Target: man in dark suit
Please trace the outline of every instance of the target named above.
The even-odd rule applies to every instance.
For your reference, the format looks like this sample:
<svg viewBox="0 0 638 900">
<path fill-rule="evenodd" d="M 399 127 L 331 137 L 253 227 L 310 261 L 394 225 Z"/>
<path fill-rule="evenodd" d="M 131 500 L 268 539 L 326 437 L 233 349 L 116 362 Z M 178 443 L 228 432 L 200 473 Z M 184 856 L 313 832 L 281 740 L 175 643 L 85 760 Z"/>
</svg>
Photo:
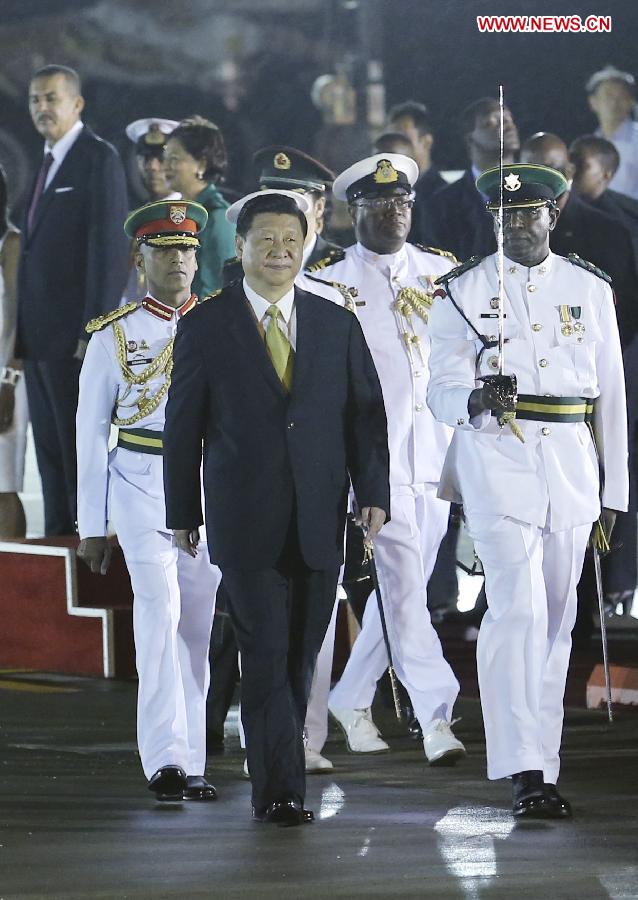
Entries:
<svg viewBox="0 0 638 900">
<path fill-rule="evenodd" d="M 424 243 L 453 252 L 459 260 L 464 261 L 474 255 L 484 257 L 496 251 L 496 240 L 494 234 L 493 219 L 486 209 L 486 198 L 477 190 L 475 182 L 479 175 L 489 168 L 499 165 L 500 141 L 500 111 L 498 101 L 492 98 L 483 98 L 473 103 L 462 112 L 460 119 L 461 131 L 471 165 L 459 180 L 442 188 L 431 196 L 428 202 L 424 226 Z M 506 165 L 515 162 L 519 147 L 518 132 L 510 111 L 507 107 L 504 111 L 504 148 L 503 160 Z"/>
<path fill-rule="evenodd" d="M 412 210 L 412 224 L 408 240 L 412 244 L 424 243 L 426 236 L 423 224 L 423 219 L 429 200 L 434 193 L 447 184 L 432 161 L 432 149 L 434 142 L 434 135 L 429 113 L 425 105 L 412 100 L 408 100 L 392 107 L 388 114 L 388 131 L 402 134 L 410 145 L 411 149 L 389 146 L 386 140 L 380 143 L 382 136 L 376 139 L 373 153 L 390 152 L 403 153 L 414 158 L 419 168 L 419 177 L 414 186 L 415 204 Z"/>
<path fill-rule="evenodd" d="M 332 612 L 341 561 L 348 490 L 350 480 L 371 541 L 389 514 L 389 461 L 386 419 L 379 379 L 357 318 L 344 309 L 293 285 L 302 261 L 308 201 L 300 192 L 261 191 L 235 203 L 226 214 L 237 225 L 237 249 L 244 271 L 244 281 L 229 286 L 203 304 L 180 324 L 174 348 L 174 365 L 164 433 L 165 488 L 168 526 L 174 530 L 179 547 L 196 554 L 194 531 L 202 522 L 199 476 L 203 442 L 207 537 L 212 560 L 221 568 L 231 617 L 242 658 L 242 713 L 252 787 L 253 815 L 257 820 L 297 826 L 313 817 L 304 807 L 305 767 L 302 732 L 314 664 Z"/>
<path fill-rule="evenodd" d="M 31 189 L 22 228 L 22 246 L 18 278 L 18 326 L 16 355 L 24 359 L 25 377 L 37 459 L 43 486 L 46 535 L 69 534 L 75 531 L 76 498 L 75 414 L 77 405 L 79 372 L 86 345 L 84 326 L 91 319 L 118 305 L 127 273 L 128 243 L 120 227 L 128 212 L 124 170 L 115 149 L 95 135 L 80 119 L 84 104 L 76 71 L 60 66 L 48 66 L 35 73 L 29 88 L 29 107 L 33 123 L 45 141 L 43 162 Z"/>
</svg>

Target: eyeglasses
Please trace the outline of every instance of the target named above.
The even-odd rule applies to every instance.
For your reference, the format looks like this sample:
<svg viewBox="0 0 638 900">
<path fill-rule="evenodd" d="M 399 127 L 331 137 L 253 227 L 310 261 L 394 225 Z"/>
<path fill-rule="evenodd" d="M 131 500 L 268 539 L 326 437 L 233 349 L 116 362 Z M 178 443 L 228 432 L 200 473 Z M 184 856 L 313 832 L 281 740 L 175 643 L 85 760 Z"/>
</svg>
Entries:
<svg viewBox="0 0 638 900">
<path fill-rule="evenodd" d="M 395 196 L 384 198 L 365 199 L 357 200 L 354 205 L 358 207 L 366 208 L 374 210 L 386 210 L 390 209 L 405 210 L 413 207 L 415 202 L 414 198 L 414 194 L 402 196 Z"/>
</svg>

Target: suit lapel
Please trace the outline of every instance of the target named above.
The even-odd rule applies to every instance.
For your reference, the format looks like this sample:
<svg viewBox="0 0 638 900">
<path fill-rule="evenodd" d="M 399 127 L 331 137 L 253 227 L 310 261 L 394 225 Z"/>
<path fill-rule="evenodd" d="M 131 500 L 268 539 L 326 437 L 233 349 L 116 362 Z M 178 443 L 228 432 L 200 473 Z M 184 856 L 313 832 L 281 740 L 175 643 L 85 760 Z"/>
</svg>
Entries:
<svg viewBox="0 0 638 900">
<path fill-rule="evenodd" d="M 85 125 L 65 156 L 61 164 L 50 183 L 42 195 L 38 204 L 35 214 L 32 230 L 29 239 L 34 235 L 45 215 L 48 208 L 54 197 L 56 187 L 64 185 L 64 181 L 68 176 L 69 171 L 73 168 L 75 157 L 81 152 L 83 143 L 86 138 L 87 130 Z"/>
<path fill-rule="evenodd" d="M 273 366 L 258 328 L 248 301 L 241 286 L 238 286 L 229 319 L 228 329 L 231 336 L 241 347 L 248 358 L 255 366 L 271 387 L 283 398 L 289 397 Z"/>
<path fill-rule="evenodd" d="M 296 331 L 296 347 L 291 395 L 296 397 L 303 391 L 311 373 L 313 362 L 319 343 L 322 325 L 321 319 L 316 315 L 315 306 L 305 292 L 295 287 Z"/>
</svg>

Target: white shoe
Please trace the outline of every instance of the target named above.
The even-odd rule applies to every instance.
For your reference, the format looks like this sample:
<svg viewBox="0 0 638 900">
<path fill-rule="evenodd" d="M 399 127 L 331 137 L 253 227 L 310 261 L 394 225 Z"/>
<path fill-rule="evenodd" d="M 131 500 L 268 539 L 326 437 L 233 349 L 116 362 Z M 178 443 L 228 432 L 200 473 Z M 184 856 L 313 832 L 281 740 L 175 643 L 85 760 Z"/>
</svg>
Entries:
<svg viewBox="0 0 638 900">
<path fill-rule="evenodd" d="M 249 772 L 247 759 L 245 759 L 244 762 L 243 767 L 243 771 L 244 777 L 249 778 L 250 778 L 250 774 Z"/>
<path fill-rule="evenodd" d="M 333 763 L 318 752 L 306 746 L 305 749 L 305 771 L 308 773 L 316 773 L 334 769 Z"/>
<path fill-rule="evenodd" d="M 467 755 L 464 745 L 455 737 L 449 724 L 444 719 L 434 719 L 424 730 L 423 744 L 426 757 L 431 766 L 452 766 L 461 758 Z"/>
<path fill-rule="evenodd" d="M 390 751 L 389 745 L 382 740 L 379 732 L 371 717 L 371 709 L 331 709 L 330 712 L 343 731 L 349 751 L 355 753 L 378 753 Z"/>
</svg>

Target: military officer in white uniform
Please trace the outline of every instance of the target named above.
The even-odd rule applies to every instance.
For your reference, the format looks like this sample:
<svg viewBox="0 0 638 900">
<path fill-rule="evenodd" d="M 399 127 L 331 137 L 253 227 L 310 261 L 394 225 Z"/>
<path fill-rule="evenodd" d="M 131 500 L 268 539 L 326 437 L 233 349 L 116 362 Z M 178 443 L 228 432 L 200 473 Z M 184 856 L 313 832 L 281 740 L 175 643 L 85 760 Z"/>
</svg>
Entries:
<svg viewBox="0 0 638 900">
<path fill-rule="evenodd" d="M 627 435 L 623 368 L 612 292 L 603 273 L 576 257 L 564 258 L 549 252 L 549 235 L 559 215 L 554 201 L 567 186 L 562 174 L 542 166 L 507 165 L 503 168 L 504 294 L 504 374 L 499 373 L 498 338 L 499 285 L 497 253 L 482 260 L 475 258 L 439 280 L 444 284 L 430 314 L 431 351 L 428 402 L 438 420 L 456 428 L 443 470 L 440 496 L 463 504 L 467 527 L 485 571 L 488 608 L 482 623 L 476 652 L 487 745 L 488 779 L 512 777 L 515 816 L 567 818 L 572 810 L 557 791 L 564 694 L 577 601 L 576 590 L 592 525 L 602 511 L 601 521 L 609 534 L 616 512 L 628 509 Z M 493 169 L 481 174 L 476 187 L 490 198 L 488 207 L 499 216 L 500 170 Z M 592 407 L 595 444 L 588 423 Z M 605 478 L 599 485 L 599 462 Z"/>
<path fill-rule="evenodd" d="M 205 702 L 209 681 L 208 650 L 219 571 L 210 564 L 205 548 L 194 558 L 178 550 L 171 532 L 166 528 L 162 463 L 162 433 L 172 365 L 172 345 L 179 322 L 199 301 L 190 291 L 196 268 L 197 235 L 205 226 L 208 212 L 197 203 L 160 201 L 146 205 L 129 216 L 124 229 L 137 243 L 136 264 L 147 280 L 149 294 L 140 302 L 133 302 L 89 323 L 86 330 L 92 333 L 81 373 L 77 416 L 79 556 L 96 572 L 106 573 L 110 555 L 106 523 L 111 521 L 124 553 L 134 593 L 133 616 L 139 686 L 137 728 L 142 767 L 157 800 L 214 800 L 217 792 L 205 779 Z M 119 427 L 117 446 L 108 452 L 111 424 Z"/>
<path fill-rule="evenodd" d="M 437 497 L 438 482 L 452 431 L 434 420 L 426 405 L 429 347 L 428 318 L 434 279 L 453 268 L 448 254 L 405 243 L 411 226 L 412 188 L 418 177 L 418 167 L 412 159 L 400 154 L 378 154 L 355 163 L 337 177 L 332 190 L 336 199 L 348 201 L 358 243 L 346 250 L 344 260 L 320 269 L 320 277 L 356 288 L 355 308 L 380 377 L 388 419 L 392 518 L 375 542 L 375 556 L 395 671 L 407 691 L 424 735 L 424 750 L 430 764 L 451 764 L 466 753 L 463 746 L 449 728 L 459 685 L 444 656 L 426 606 L 426 589 L 448 521 L 449 504 Z M 389 663 L 374 594 L 367 603 L 363 624 L 342 677 L 330 694 L 330 710 L 343 728 L 351 751 L 373 752 L 387 750 L 369 714 L 377 683 Z"/>
</svg>

